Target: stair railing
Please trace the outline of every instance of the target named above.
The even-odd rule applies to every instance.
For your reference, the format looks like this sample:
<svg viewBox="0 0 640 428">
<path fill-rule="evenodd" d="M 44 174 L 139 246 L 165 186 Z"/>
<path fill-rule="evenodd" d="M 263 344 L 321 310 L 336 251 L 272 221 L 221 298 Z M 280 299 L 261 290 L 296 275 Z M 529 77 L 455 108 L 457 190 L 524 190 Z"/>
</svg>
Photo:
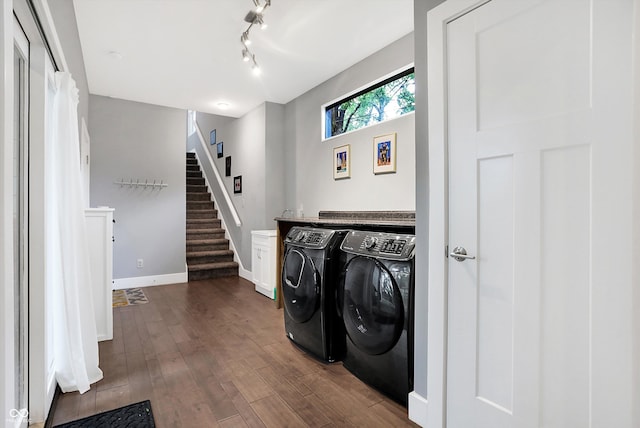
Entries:
<svg viewBox="0 0 640 428">
<path fill-rule="evenodd" d="M 196 120 L 190 117 L 190 122 L 192 120 L 202 148 L 207 157 L 209 163 L 213 171 L 226 203 L 237 227 L 241 227 L 242 223 L 237 211 L 224 184 L 222 177 L 212 157 L 202 133 Z"/>
</svg>

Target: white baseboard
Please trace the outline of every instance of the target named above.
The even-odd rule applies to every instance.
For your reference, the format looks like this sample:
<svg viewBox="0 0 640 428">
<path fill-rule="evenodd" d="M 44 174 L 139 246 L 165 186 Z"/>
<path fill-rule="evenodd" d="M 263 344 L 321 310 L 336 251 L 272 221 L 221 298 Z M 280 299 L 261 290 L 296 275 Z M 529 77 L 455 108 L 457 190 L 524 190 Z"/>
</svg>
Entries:
<svg viewBox="0 0 640 428">
<path fill-rule="evenodd" d="M 113 290 L 131 288 L 136 288 L 160 285 L 180 283 L 184 283 L 188 282 L 188 273 L 186 271 L 177 273 L 161 275 L 125 278 L 113 279 Z"/>
<path fill-rule="evenodd" d="M 427 422 L 427 400 L 423 397 L 414 391 L 409 394 L 408 409 L 408 413 L 409 419 L 420 426 L 425 427 Z"/>
<path fill-rule="evenodd" d="M 247 280 L 251 282 L 253 281 L 252 272 L 245 269 L 244 268 L 241 263 L 237 260 L 235 260 L 239 262 L 238 275 L 242 278 Z"/>
</svg>

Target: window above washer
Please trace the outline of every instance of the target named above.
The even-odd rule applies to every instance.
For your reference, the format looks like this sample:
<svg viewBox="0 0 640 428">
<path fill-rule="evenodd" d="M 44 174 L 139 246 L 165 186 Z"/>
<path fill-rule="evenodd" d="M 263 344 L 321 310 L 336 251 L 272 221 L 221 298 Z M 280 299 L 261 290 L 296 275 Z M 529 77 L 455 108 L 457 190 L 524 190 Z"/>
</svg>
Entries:
<svg viewBox="0 0 640 428">
<path fill-rule="evenodd" d="M 327 139 L 407 114 L 415 110 L 415 85 L 414 68 L 412 67 L 390 77 L 385 78 L 327 105 L 323 106 L 324 122 L 324 134 L 323 139 Z"/>
</svg>

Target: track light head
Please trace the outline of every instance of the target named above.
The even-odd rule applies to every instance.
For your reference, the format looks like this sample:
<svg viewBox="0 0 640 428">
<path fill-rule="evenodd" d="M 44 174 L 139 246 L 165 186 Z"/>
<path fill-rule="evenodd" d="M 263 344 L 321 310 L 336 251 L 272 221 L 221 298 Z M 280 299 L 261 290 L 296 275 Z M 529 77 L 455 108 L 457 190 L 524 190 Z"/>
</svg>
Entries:
<svg viewBox="0 0 640 428">
<path fill-rule="evenodd" d="M 264 21 L 262 14 L 257 14 L 254 21 L 252 22 L 256 25 L 259 25 L 262 30 L 266 29 L 267 28 L 267 24 Z"/>
<path fill-rule="evenodd" d="M 242 55 L 243 61 L 247 62 L 251 59 L 250 56 L 248 49 L 246 49 L 246 48 L 242 50 Z"/>
<path fill-rule="evenodd" d="M 243 32 L 241 38 L 241 42 L 246 46 L 250 45 L 251 44 L 251 40 L 250 40 L 248 35 L 248 31 L 244 31 L 246 32 Z"/>
</svg>

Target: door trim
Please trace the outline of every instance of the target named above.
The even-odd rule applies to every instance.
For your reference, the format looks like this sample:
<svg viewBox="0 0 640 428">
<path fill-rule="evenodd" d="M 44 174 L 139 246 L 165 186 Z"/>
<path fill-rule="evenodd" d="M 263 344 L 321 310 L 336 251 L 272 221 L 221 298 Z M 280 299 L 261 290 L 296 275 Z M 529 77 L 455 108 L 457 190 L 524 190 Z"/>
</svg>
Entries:
<svg viewBox="0 0 640 428">
<path fill-rule="evenodd" d="M 460 0 L 445 2 L 427 13 L 427 61 L 428 77 L 427 96 L 428 100 L 429 208 L 428 302 L 427 345 L 427 397 L 414 397 L 412 404 L 417 407 L 419 418 L 413 419 L 422 425 L 432 427 L 446 427 L 447 345 L 448 288 L 446 248 L 448 244 L 448 189 L 447 100 L 447 54 L 446 33 L 448 24 L 459 17 L 489 2 L 491 0 Z"/>
</svg>

